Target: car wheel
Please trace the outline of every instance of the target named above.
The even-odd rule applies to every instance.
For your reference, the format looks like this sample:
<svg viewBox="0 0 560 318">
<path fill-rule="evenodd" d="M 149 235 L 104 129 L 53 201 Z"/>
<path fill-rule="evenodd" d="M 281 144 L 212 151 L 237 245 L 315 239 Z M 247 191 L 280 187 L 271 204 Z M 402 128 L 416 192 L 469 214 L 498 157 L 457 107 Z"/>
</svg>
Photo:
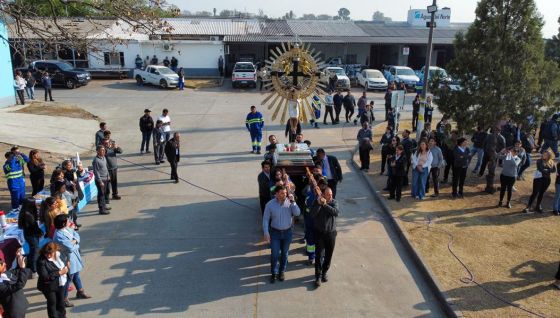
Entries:
<svg viewBox="0 0 560 318">
<path fill-rule="evenodd" d="M 72 79 L 67 79 L 65 82 L 66 87 L 69 89 L 74 89 L 76 86 L 76 81 Z"/>
<path fill-rule="evenodd" d="M 138 85 L 142 85 L 143 84 L 143 80 L 141 76 L 139 75 L 137 75 L 136 78 L 135 78 Z"/>
<path fill-rule="evenodd" d="M 168 88 L 168 84 L 167 81 L 163 80 L 161 80 L 160 83 L 161 88 L 166 89 Z"/>
</svg>

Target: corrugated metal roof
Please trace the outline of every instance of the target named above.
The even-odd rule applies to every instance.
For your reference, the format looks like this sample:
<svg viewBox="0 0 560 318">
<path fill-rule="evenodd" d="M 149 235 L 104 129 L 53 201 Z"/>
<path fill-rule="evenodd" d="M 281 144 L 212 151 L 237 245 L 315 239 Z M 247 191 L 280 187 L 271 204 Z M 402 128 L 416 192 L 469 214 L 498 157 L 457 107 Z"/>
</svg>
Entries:
<svg viewBox="0 0 560 318">
<path fill-rule="evenodd" d="M 61 34 L 59 27 L 63 29 L 64 31 L 77 36 L 84 36 L 84 38 L 89 38 L 96 35 L 105 33 L 106 29 L 112 27 L 116 20 L 112 19 L 99 19 L 77 18 L 58 18 L 56 24 L 51 18 L 37 18 L 25 20 L 19 27 L 16 23 L 8 23 L 7 26 L 9 37 L 14 39 L 18 38 L 23 39 L 37 39 L 42 38 L 32 30 L 26 27 L 25 23 L 33 24 L 36 30 L 45 30 L 44 36 Z"/>
<path fill-rule="evenodd" d="M 171 34 L 176 35 L 214 35 L 219 36 L 230 35 L 257 34 L 261 32 L 261 23 L 257 20 L 225 19 L 200 19 L 170 18 L 165 20 L 172 28 Z M 160 31 L 159 34 L 168 34 L 164 31 Z"/>
<path fill-rule="evenodd" d="M 403 38 L 415 39 L 419 39 L 422 43 L 425 42 L 429 34 L 429 28 L 413 27 L 405 23 L 389 23 L 367 22 L 357 22 L 356 25 L 361 28 L 370 36 L 378 38 L 383 38 L 388 37 L 394 39 L 387 39 L 387 41 L 391 41 L 395 40 L 402 43 Z M 470 24 L 462 23 L 458 24 L 453 24 L 449 27 L 443 28 L 434 28 L 434 43 L 441 43 L 446 42 L 451 38 L 451 44 L 457 32 L 466 30 Z"/>
<path fill-rule="evenodd" d="M 362 29 L 355 25 L 355 23 L 351 21 L 342 21 L 320 20 L 288 20 L 287 23 L 294 34 L 298 34 L 300 36 L 369 36 Z"/>
</svg>

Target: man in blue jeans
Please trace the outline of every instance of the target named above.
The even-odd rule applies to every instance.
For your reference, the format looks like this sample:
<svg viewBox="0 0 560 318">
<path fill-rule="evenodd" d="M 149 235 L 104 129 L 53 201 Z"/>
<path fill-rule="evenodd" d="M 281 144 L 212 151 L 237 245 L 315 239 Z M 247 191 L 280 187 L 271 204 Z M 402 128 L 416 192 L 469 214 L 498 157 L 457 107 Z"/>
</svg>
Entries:
<svg viewBox="0 0 560 318">
<path fill-rule="evenodd" d="M 146 153 L 150 153 L 149 148 L 150 138 L 153 132 L 154 126 L 154 122 L 152 117 L 151 116 L 151 112 L 148 108 L 144 110 L 144 114 L 139 120 L 139 127 L 142 134 L 141 153 L 141 154 L 144 153 L 144 148 L 146 151 Z"/>
<path fill-rule="evenodd" d="M 287 189 L 283 186 L 277 186 L 275 190 L 275 199 L 268 202 L 265 208 L 263 219 L 263 226 L 264 238 L 266 242 L 270 243 L 271 251 L 271 275 L 270 282 L 273 283 L 277 280 L 284 281 L 285 277 L 284 273 L 287 265 L 289 249 L 290 244 L 292 240 L 292 216 L 300 216 L 300 210 L 296 203 L 293 194 L 287 194 Z"/>
</svg>

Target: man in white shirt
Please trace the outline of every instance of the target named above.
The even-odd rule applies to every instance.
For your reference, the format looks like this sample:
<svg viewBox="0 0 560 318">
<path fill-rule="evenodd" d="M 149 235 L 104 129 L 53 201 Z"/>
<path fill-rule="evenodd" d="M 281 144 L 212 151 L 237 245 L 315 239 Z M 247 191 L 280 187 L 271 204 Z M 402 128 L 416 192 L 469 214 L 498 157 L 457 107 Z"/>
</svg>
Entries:
<svg viewBox="0 0 560 318">
<path fill-rule="evenodd" d="M 158 120 L 161 120 L 164 133 L 165 133 L 165 142 L 166 142 L 170 139 L 171 133 L 171 129 L 170 124 L 171 126 L 171 120 L 168 114 L 169 113 L 168 109 L 163 109 L 162 114 L 162 115 L 158 117 Z"/>
</svg>

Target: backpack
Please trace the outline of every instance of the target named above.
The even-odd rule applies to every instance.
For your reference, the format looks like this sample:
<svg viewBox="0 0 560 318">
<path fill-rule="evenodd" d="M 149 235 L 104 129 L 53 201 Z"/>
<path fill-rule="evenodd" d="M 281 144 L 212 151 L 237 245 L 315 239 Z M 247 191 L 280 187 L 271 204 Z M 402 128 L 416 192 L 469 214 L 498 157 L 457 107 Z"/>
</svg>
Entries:
<svg viewBox="0 0 560 318">
<path fill-rule="evenodd" d="M 544 139 L 557 140 L 558 140 L 558 133 L 559 135 L 558 129 L 558 125 L 555 120 L 551 119 L 545 124 L 545 128 L 543 134 Z"/>
</svg>

